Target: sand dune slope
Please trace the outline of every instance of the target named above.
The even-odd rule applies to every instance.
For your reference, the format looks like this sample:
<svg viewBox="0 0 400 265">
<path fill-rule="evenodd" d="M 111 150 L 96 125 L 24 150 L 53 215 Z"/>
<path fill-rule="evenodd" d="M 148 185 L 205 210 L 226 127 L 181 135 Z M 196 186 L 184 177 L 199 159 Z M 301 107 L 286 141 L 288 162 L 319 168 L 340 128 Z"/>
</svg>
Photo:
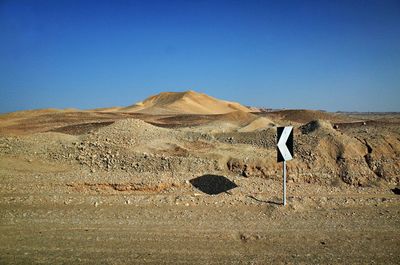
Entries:
<svg viewBox="0 0 400 265">
<path fill-rule="evenodd" d="M 165 92 L 150 97 L 143 101 L 136 104 L 119 110 L 122 112 L 133 112 L 151 114 L 222 114 L 237 111 L 251 112 L 250 109 L 238 103 L 221 100 L 211 97 L 205 94 L 199 93 L 192 91 L 187 91 L 185 92 Z"/>
<path fill-rule="evenodd" d="M 245 126 L 239 129 L 238 131 L 241 132 L 249 132 L 261 130 L 272 127 L 274 126 L 274 122 L 271 120 L 265 117 L 259 117 Z"/>
</svg>

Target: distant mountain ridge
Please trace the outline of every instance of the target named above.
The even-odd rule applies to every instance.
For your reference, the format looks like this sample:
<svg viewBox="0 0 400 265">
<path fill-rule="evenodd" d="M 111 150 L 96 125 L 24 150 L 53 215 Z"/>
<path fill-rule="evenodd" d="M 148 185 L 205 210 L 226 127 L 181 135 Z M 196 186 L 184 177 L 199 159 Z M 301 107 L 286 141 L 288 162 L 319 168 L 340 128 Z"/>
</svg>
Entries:
<svg viewBox="0 0 400 265">
<path fill-rule="evenodd" d="M 209 115 L 226 114 L 236 112 L 248 113 L 261 111 L 257 108 L 244 106 L 239 103 L 218 99 L 205 94 L 189 90 L 190 91 L 178 92 L 163 92 L 149 97 L 142 101 L 126 107 L 114 106 L 116 107 L 106 107 L 84 110 L 74 109 L 70 108 L 66 109 L 41 109 L 27 110 L 8 113 L 4 113 L 3 115 L 23 115 L 29 112 L 29 113 L 37 115 L 48 113 L 60 112 L 92 112 L 90 111 L 107 113 L 120 112 L 144 114 L 157 115 L 171 115 L 188 114 Z"/>
</svg>

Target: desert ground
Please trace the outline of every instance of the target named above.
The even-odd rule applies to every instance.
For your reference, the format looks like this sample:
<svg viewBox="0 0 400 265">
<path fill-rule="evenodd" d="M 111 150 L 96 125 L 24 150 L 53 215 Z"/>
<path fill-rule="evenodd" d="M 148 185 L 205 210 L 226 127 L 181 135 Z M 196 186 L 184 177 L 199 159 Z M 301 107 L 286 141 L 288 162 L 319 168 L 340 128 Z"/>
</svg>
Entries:
<svg viewBox="0 0 400 265">
<path fill-rule="evenodd" d="M 27 110 L 0 115 L 0 264 L 399 264 L 400 257 L 400 113 L 333 113 L 311 110 L 264 110 L 214 98 L 192 91 L 178 93 L 164 92 L 128 107 L 114 107 L 91 110 L 59 109 Z M 276 126 L 294 126 L 295 159 L 287 162 L 288 169 L 287 190 L 288 205 L 282 206 L 282 163 L 277 163 Z"/>
</svg>

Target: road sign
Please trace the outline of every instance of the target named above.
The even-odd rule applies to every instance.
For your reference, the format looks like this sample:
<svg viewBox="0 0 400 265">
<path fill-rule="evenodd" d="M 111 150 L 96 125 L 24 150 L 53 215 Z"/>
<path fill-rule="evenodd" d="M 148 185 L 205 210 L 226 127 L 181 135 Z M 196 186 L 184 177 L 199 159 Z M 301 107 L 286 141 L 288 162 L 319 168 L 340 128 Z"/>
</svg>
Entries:
<svg viewBox="0 0 400 265">
<path fill-rule="evenodd" d="M 277 130 L 277 160 L 278 162 L 287 161 L 293 159 L 293 129 L 292 125 L 287 127 L 278 127 Z"/>
<path fill-rule="evenodd" d="M 277 130 L 277 161 L 279 162 L 283 162 L 283 205 L 286 205 L 286 161 L 293 159 L 293 128 L 292 126 L 289 126 L 285 127 L 278 127 Z"/>
</svg>

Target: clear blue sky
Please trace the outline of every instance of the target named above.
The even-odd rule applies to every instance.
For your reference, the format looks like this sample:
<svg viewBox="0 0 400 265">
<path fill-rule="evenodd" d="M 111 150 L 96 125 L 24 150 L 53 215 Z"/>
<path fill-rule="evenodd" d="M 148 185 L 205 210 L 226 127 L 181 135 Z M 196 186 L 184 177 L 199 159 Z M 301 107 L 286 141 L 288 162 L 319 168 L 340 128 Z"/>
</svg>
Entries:
<svg viewBox="0 0 400 265">
<path fill-rule="evenodd" d="M 308 1 L 188 1 L 133 1 L 13 0 L 0 0 L 0 112 L 37 108 L 88 108 L 129 105 L 161 91 L 181 91 L 190 89 L 228 100 L 233 100 L 247 105 L 277 108 L 304 108 L 311 109 L 369 111 L 400 111 L 400 1 L 381 0 L 343 1 L 324 0 Z"/>
</svg>

